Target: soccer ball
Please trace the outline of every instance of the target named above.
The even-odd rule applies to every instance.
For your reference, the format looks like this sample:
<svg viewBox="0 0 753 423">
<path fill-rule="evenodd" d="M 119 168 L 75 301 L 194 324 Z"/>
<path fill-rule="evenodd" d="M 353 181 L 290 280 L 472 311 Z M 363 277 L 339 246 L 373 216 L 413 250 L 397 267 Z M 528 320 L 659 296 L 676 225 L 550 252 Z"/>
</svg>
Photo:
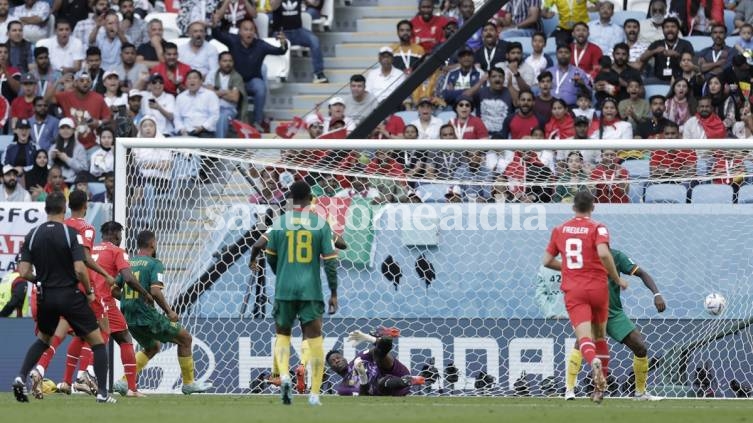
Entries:
<svg viewBox="0 0 753 423">
<path fill-rule="evenodd" d="M 705 298 L 704 305 L 706 311 L 710 314 L 716 316 L 721 314 L 724 310 L 726 306 L 726 300 L 724 296 L 718 293 L 711 293 Z"/>
</svg>

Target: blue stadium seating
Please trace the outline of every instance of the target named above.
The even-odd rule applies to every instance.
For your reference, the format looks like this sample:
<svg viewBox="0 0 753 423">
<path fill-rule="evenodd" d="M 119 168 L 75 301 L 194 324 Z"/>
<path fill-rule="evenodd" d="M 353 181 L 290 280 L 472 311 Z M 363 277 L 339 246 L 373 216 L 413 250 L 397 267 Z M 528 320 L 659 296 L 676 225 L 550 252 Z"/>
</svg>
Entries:
<svg viewBox="0 0 753 423">
<path fill-rule="evenodd" d="M 13 135 L 0 135 L 0 159 L 3 159 L 6 148 L 13 142 Z"/>
<path fill-rule="evenodd" d="M 452 119 L 456 117 L 456 113 L 453 111 L 442 111 L 436 115 L 438 118 L 442 120 L 443 124 L 447 123 Z"/>
<path fill-rule="evenodd" d="M 753 185 L 743 185 L 738 192 L 738 204 L 753 204 Z"/>
<path fill-rule="evenodd" d="M 727 33 L 730 34 L 735 30 L 734 20 L 735 16 L 735 12 L 731 10 L 724 10 L 724 22 L 727 29 Z"/>
<path fill-rule="evenodd" d="M 104 183 L 98 182 L 92 182 L 87 185 L 92 196 L 105 192 L 105 188 Z"/>
<path fill-rule="evenodd" d="M 411 122 L 419 118 L 418 112 L 414 111 L 401 111 L 396 113 L 395 114 L 395 115 L 401 118 L 405 124 L 409 124 Z"/>
<path fill-rule="evenodd" d="M 687 191 L 685 186 L 680 184 L 656 184 L 646 187 L 644 201 L 647 203 L 674 203 L 681 204 L 686 202 Z"/>
<path fill-rule="evenodd" d="M 731 204 L 733 201 L 733 190 L 730 185 L 722 184 L 702 184 L 693 188 L 691 196 L 691 202 L 695 204 Z"/>
<path fill-rule="evenodd" d="M 646 13 L 645 11 L 627 10 L 625 11 L 615 11 L 612 20 L 613 23 L 619 26 L 623 26 L 625 21 L 626 20 L 631 18 L 640 21 L 645 19 Z"/>
<path fill-rule="evenodd" d="M 734 36 L 728 36 L 725 41 L 727 46 L 734 47 L 734 46 L 738 41 L 740 38 L 739 34 Z"/>
<path fill-rule="evenodd" d="M 711 46 L 713 42 L 709 36 L 689 36 L 684 38 L 685 40 L 690 42 L 693 47 L 694 51 L 697 53 L 706 48 Z"/>
<path fill-rule="evenodd" d="M 635 179 L 639 178 L 641 179 L 649 177 L 650 170 L 649 169 L 649 160 L 627 160 L 622 163 L 622 165 L 629 173 L 631 179 Z"/>
<path fill-rule="evenodd" d="M 551 35 L 555 30 L 557 27 L 559 23 L 559 17 L 556 13 L 552 18 L 544 19 L 542 19 L 543 32 L 547 35 L 547 37 Z"/>
<path fill-rule="evenodd" d="M 645 92 L 645 98 L 648 99 L 654 95 L 661 95 L 666 96 L 669 91 L 671 86 L 666 84 L 650 84 L 644 86 Z"/>
</svg>

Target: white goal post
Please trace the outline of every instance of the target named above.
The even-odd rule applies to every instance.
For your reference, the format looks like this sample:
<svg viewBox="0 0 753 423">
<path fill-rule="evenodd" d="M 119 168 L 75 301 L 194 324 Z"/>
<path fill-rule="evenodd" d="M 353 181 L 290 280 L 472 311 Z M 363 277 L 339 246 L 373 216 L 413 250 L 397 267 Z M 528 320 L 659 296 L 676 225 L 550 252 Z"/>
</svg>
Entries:
<svg viewBox="0 0 753 423">
<path fill-rule="evenodd" d="M 316 203 L 349 246 L 339 254 L 340 311 L 324 318 L 325 349 L 340 348 L 350 360 L 358 349 L 344 341 L 348 331 L 389 326 L 402 331 L 395 343 L 395 355 L 414 374 L 421 372 L 435 382 L 413 394 L 476 395 L 555 395 L 563 393 L 565 362 L 574 342 L 571 328 L 556 304 L 540 303 L 557 297 L 556 281 L 539 278 L 539 263 L 552 228 L 573 215 L 565 199 L 545 204 L 525 195 L 481 202 L 469 187 L 540 186 L 556 191 L 558 187 L 576 184 L 560 179 L 570 151 L 599 153 L 603 150 L 645 151 L 640 158 L 624 161 L 631 204 L 597 204 L 594 218 L 609 226 L 613 245 L 653 276 L 666 301 L 668 310 L 660 314 L 654 309 L 653 296 L 636 277 L 623 295 L 623 306 L 645 337 L 651 362 L 649 389 L 658 395 L 678 397 L 709 395 L 728 397 L 741 395 L 733 384 L 753 384 L 753 210 L 741 196 L 753 179 L 753 157 L 749 140 L 634 139 L 630 140 L 415 140 L 208 139 L 176 138 L 118 138 L 115 148 L 115 219 L 126 227 L 125 245 L 132 254 L 135 233 L 147 227 L 158 235 L 157 255 L 166 265 L 166 296 L 194 337 L 197 379 L 213 381 L 218 393 L 268 393 L 275 389 L 262 382 L 270 368 L 274 325 L 271 314 L 275 278 L 268 270 L 259 276 L 247 269 L 248 248 L 266 222 L 284 211 L 284 189 L 295 177 L 310 181 L 318 189 Z M 546 180 L 464 179 L 462 172 L 408 173 L 409 161 L 453 153 L 453 168 L 465 164 L 472 150 L 494 155 L 487 163 L 510 163 L 529 150 L 542 160 L 547 153 L 552 165 Z M 740 162 L 741 174 L 716 175 L 713 163 L 704 163 L 702 172 L 671 177 L 655 176 L 649 157 L 656 151 L 694 150 L 707 161 Z M 166 349 L 153 360 L 138 381 L 149 392 L 178 392 L 179 374 L 174 349 Z M 612 396 L 632 396 L 632 352 L 611 339 Z M 720 179 L 735 180 L 735 202 L 740 189 L 740 204 L 690 196 L 697 186 L 713 186 Z M 716 317 L 704 310 L 704 298 L 715 291 L 727 299 L 726 309 Z M 162 187 L 143 164 L 155 157 L 170 162 Z M 406 172 L 398 175 L 378 170 L 380 156 L 403 161 Z M 655 185 L 681 195 L 679 200 L 651 196 Z M 293 332 L 292 369 L 300 352 L 300 329 Z M 403 184 L 405 193 L 389 197 L 382 185 Z M 606 178 L 577 183 L 590 189 L 610 183 Z M 329 393 L 341 378 L 329 373 L 325 388 Z M 427 278 L 422 261 L 432 264 L 434 276 Z M 354 164 L 346 169 L 339 166 L 352 158 Z M 504 168 L 489 170 L 490 174 L 503 174 Z"/>
</svg>

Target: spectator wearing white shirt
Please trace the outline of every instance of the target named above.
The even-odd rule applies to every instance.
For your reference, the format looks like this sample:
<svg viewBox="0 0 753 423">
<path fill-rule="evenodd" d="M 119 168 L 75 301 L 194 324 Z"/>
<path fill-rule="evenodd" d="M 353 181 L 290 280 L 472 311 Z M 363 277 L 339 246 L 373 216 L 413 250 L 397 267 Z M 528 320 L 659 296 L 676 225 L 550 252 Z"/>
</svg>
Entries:
<svg viewBox="0 0 753 423">
<path fill-rule="evenodd" d="M 412 125 L 416 127 L 418 131 L 418 139 L 439 139 L 440 131 L 443 124 L 442 120 L 437 117 L 433 116 L 433 104 L 430 98 L 426 97 L 420 100 L 417 106 L 419 118 L 410 123 Z"/>
<path fill-rule="evenodd" d="M 95 26 L 89 36 L 89 44 L 98 46 L 101 50 L 102 62 L 102 68 L 106 70 L 114 70 L 121 62 L 120 53 L 122 46 L 128 42 L 124 32 L 119 23 L 119 18 L 116 12 L 108 11 L 103 18 L 97 18 Z"/>
<path fill-rule="evenodd" d="M 7 24 L 12 21 L 10 14 L 9 0 L 0 0 L 0 43 L 5 43 L 7 40 Z"/>
<path fill-rule="evenodd" d="M 98 19 L 106 13 L 108 9 L 108 0 L 95 0 L 93 7 L 93 11 L 89 14 L 87 18 L 76 23 L 71 36 L 81 41 L 85 50 L 89 47 L 89 36 L 96 25 L 96 19 Z"/>
<path fill-rule="evenodd" d="M 225 138 L 227 134 L 230 119 L 245 115 L 247 108 L 247 95 L 245 89 L 245 85 L 242 77 L 238 72 L 234 70 L 234 61 L 231 53 L 228 51 L 219 54 L 219 68 L 208 75 L 205 80 L 205 87 L 215 92 L 220 100 L 220 117 L 217 124 L 216 135 L 217 138 Z"/>
<path fill-rule="evenodd" d="M 589 137 L 592 139 L 604 139 L 608 140 L 625 139 L 633 139 L 633 130 L 632 126 L 629 122 L 621 120 L 618 112 L 617 101 L 612 98 L 608 98 L 602 101 L 601 114 L 601 118 L 593 120 L 589 129 Z"/>
<path fill-rule="evenodd" d="M 43 0 L 25 0 L 23 5 L 15 7 L 12 12 L 11 20 L 17 20 L 23 23 L 24 27 L 24 38 L 28 41 L 35 43 L 43 38 L 47 37 L 47 33 L 46 22 L 50 15 L 50 6 L 48 2 Z"/>
<path fill-rule="evenodd" d="M 393 67 L 393 52 L 391 48 L 387 46 L 380 47 L 378 58 L 379 58 L 380 67 L 369 71 L 366 75 L 366 91 L 372 93 L 380 103 L 393 92 L 405 79 L 405 73 Z"/>
<path fill-rule="evenodd" d="M 614 14 L 614 4 L 608 1 L 604 1 L 599 4 L 599 20 L 589 22 L 589 40 L 599 47 L 604 55 L 611 56 L 612 47 L 617 44 L 625 41 L 625 36 L 623 28 L 611 21 Z"/>
<path fill-rule="evenodd" d="M 214 46 L 205 40 L 206 34 L 205 24 L 202 22 L 192 22 L 188 28 L 189 42 L 178 46 L 178 57 L 180 61 L 199 71 L 204 75 L 208 75 L 211 73 L 216 73 L 218 66 L 218 51 Z"/>
<path fill-rule="evenodd" d="M 333 97 L 328 101 L 329 116 L 324 119 L 323 130 L 326 133 L 332 130 L 330 127 L 332 123 L 340 121 L 344 123 L 348 131 L 354 130 L 356 126 L 356 122 L 351 118 L 346 116 L 346 108 L 345 103 L 342 97 Z"/>
<path fill-rule="evenodd" d="M 142 98 L 141 111 L 141 115 L 151 115 L 157 123 L 158 130 L 165 135 L 169 135 L 173 133 L 174 129 L 173 123 L 175 107 L 175 97 L 171 94 L 164 92 L 164 80 L 161 74 L 152 74 L 149 80 L 149 91 L 145 92 Z"/>
<path fill-rule="evenodd" d="M 219 99 L 215 93 L 203 87 L 202 86 L 202 77 L 200 72 L 196 70 L 191 70 L 186 77 L 186 90 L 177 96 L 174 118 L 174 123 L 176 132 L 182 135 L 188 135 L 203 138 L 213 138 L 215 135 L 216 125 L 219 118 L 220 108 Z"/>
<path fill-rule="evenodd" d="M 118 106 L 128 106 L 128 95 L 122 92 L 121 94 L 119 78 L 117 72 L 113 71 L 106 71 L 103 78 L 103 83 L 105 87 L 104 100 L 106 105 L 114 111 Z"/>
<path fill-rule="evenodd" d="M 52 68 L 59 70 L 64 73 L 77 73 L 81 68 L 81 64 L 85 57 L 85 52 L 81 41 L 71 37 L 71 24 L 67 21 L 63 19 L 58 19 L 55 24 L 55 28 L 56 36 L 41 40 L 37 43 L 37 47 L 43 46 L 48 48 L 49 52 L 49 57 Z"/>
<path fill-rule="evenodd" d="M 98 141 L 99 147 L 91 156 L 90 167 L 89 173 L 96 178 L 100 178 L 105 174 L 114 171 L 114 152 L 113 148 L 115 141 L 115 135 L 112 129 L 106 127 L 101 130 Z"/>
</svg>

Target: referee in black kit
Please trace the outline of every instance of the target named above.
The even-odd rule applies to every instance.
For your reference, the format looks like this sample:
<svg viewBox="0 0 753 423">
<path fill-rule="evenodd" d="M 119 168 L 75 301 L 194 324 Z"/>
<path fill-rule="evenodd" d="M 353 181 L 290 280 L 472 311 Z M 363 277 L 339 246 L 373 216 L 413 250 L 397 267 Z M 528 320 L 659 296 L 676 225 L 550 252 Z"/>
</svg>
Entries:
<svg viewBox="0 0 753 423">
<path fill-rule="evenodd" d="M 29 348 L 19 373 L 13 383 L 13 389 L 16 400 L 20 402 L 28 402 L 27 386 L 26 381 L 31 370 L 46 349 L 61 317 L 65 318 L 77 335 L 88 341 L 94 356 L 94 369 L 98 384 L 97 403 L 116 403 L 115 399 L 107 394 L 107 383 L 108 360 L 106 349 L 96 318 L 88 303 L 96 300 L 84 261 L 83 247 L 78 243 L 76 230 L 63 224 L 67 201 L 61 192 L 52 192 L 46 199 L 45 205 L 48 221 L 31 230 L 25 238 L 21 253 L 21 259 L 18 269 L 21 277 L 35 283 L 37 287 L 37 316 L 38 338 Z M 79 280 L 87 290 L 86 295 L 77 288 Z M 38 274 L 33 273 L 32 265 Z"/>
</svg>

